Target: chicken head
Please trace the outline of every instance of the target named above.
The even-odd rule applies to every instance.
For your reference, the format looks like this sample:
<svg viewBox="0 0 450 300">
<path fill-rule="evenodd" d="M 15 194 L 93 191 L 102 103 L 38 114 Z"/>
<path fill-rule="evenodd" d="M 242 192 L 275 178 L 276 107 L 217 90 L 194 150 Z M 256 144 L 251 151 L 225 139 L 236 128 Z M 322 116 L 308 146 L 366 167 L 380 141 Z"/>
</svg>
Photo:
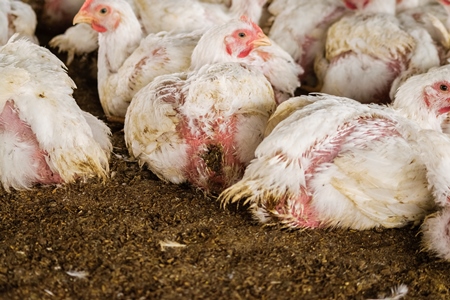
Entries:
<svg viewBox="0 0 450 300">
<path fill-rule="evenodd" d="M 102 1 L 90 0 L 86 0 L 86 1 L 75 16 L 73 20 L 74 24 L 82 23 L 86 23 L 90 24 L 92 28 L 98 32 L 112 31 L 116 29 L 120 23 L 121 19 L 121 13 L 117 10 L 109 3 L 107 4 Z M 115 1 L 108 1 L 113 3 Z"/>
<path fill-rule="evenodd" d="M 198 43 L 192 54 L 191 61 L 191 69 L 196 70 L 206 64 L 210 64 L 220 62 L 240 62 L 245 58 L 255 49 L 262 46 L 267 46 L 271 45 L 270 39 L 265 35 L 260 27 L 246 17 L 241 17 L 241 19 L 235 19 L 206 32 L 201 38 Z"/>
</svg>

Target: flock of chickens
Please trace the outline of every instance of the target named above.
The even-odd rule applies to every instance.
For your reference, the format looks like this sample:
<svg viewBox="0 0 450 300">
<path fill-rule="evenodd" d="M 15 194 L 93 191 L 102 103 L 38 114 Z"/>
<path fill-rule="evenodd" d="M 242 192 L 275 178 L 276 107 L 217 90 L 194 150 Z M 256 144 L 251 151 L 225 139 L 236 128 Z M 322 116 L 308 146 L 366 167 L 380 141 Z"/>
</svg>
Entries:
<svg viewBox="0 0 450 300">
<path fill-rule="evenodd" d="M 164 0 L 88 0 L 64 9 L 59 0 L 47 0 L 48 7 L 73 20 L 74 26 L 49 41 L 52 47 L 68 53 L 68 67 L 75 56 L 98 50 L 98 89 L 101 105 L 109 121 L 124 122 L 125 141 L 131 155 L 162 179 L 176 184 L 187 182 L 217 197 L 222 205 L 243 200 L 261 223 L 276 221 L 295 228 L 342 227 L 362 230 L 380 226 L 391 228 L 422 222 L 424 248 L 450 261 L 450 64 L 450 0 L 271 0 Z M 37 184 L 67 183 L 81 178 L 108 177 L 111 148 L 110 131 L 105 123 L 79 108 L 71 94 L 76 86 L 66 73 L 66 66 L 46 48 L 40 46 L 35 36 L 36 16 L 28 5 L 18 0 L 0 0 L 0 77 L 0 179 L 4 189 L 25 189 Z M 266 7 L 271 16 L 268 37 L 260 27 L 267 14 Z"/>
</svg>

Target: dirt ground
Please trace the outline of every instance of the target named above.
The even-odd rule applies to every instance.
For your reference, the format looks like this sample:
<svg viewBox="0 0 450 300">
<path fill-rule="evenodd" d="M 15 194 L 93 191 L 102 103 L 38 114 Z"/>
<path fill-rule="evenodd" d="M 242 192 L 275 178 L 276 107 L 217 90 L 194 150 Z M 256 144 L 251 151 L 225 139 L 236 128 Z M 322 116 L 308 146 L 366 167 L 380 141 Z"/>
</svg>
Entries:
<svg viewBox="0 0 450 300">
<path fill-rule="evenodd" d="M 111 161 L 111 178 L 105 182 L 95 180 L 60 186 L 40 186 L 28 191 L 0 192 L 0 299 L 366 299 L 388 296 L 391 289 L 403 283 L 410 289 L 405 299 L 450 299 L 450 273 L 449 264 L 421 251 L 419 228 L 385 229 L 363 231 L 341 230 L 320 230 L 290 231 L 275 227 L 263 227 L 255 223 L 243 207 L 221 208 L 217 201 L 188 186 L 179 186 L 163 182 L 150 172 L 129 159 L 120 125 L 109 123 L 113 132 L 114 151 Z M 75 95 L 80 107 L 104 119 L 96 91 L 96 82 L 88 74 L 89 59 L 83 63 L 78 60 L 70 66 L 69 73 L 78 85 Z M 178 247 L 164 247 L 164 242 L 176 242 Z"/>
</svg>

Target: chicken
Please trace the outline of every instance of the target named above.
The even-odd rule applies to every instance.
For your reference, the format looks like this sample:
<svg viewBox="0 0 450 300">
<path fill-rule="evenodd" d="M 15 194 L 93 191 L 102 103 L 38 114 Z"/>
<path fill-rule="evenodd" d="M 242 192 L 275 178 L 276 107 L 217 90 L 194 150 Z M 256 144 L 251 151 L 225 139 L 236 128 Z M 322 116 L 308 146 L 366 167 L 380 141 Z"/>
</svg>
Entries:
<svg viewBox="0 0 450 300">
<path fill-rule="evenodd" d="M 266 136 L 255 152 L 256 157 L 246 169 L 243 179 L 223 192 L 218 199 L 224 204 L 245 199 L 255 217 L 263 223 L 279 221 L 287 226 L 297 228 L 340 227 L 362 230 L 380 226 L 390 228 L 403 226 L 410 222 L 419 223 L 435 206 L 427 179 L 427 164 L 417 147 L 418 133 L 422 128 L 441 132 L 441 124 L 450 110 L 449 98 L 450 84 L 450 66 L 445 66 L 410 78 L 399 88 L 393 106 L 366 105 L 350 99 L 324 94 L 294 98 L 281 104 L 268 122 Z"/>
<path fill-rule="evenodd" d="M 450 215 L 450 156 L 448 150 L 450 146 L 450 140 L 449 136 L 434 130 L 425 130 L 420 133 L 420 138 L 418 138 L 417 146 L 427 166 L 428 172 L 427 176 L 429 184 L 439 210 L 436 212 L 427 216 L 421 227 L 421 231 L 423 235 L 422 241 L 422 245 L 425 250 L 429 251 L 446 260 L 450 260 L 450 237 L 449 233 Z"/>
<path fill-rule="evenodd" d="M 251 18 L 256 20 L 260 18 L 262 12 L 262 8 L 267 0 L 242 0 L 234 1 L 230 8 L 230 1 L 203 1 L 191 0 L 182 2 L 175 0 L 168 1 L 144 0 L 140 1 L 136 0 L 125 0 L 132 7 L 134 12 L 143 26 L 145 34 L 156 33 L 163 31 L 174 33 L 185 33 L 200 29 L 203 32 L 213 25 L 225 23 L 227 21 L 239 17 L 243 14 L 247 14 Z M 69 57 L 73 54 L 84 54 L 96 49 L 97 42 L 96 37 L 91 37 L 92 33 L 85 37 L 86 29 L 77 26 L 70 29 L 65 33 L 57 36 L 51 40 L 50 45 L 62 52 L 69 52 Z M 185 22 L 190 20 L 190 24 Z M 162 19 L 157 20 L 158 16 Z"/>
<path fill-rule="evenodd" d="M 273 0 L 268 9 L 271 14 L 274 15 L 274 20 L 269 33 L 269 37 L 290 54 L 299 65 L 301 65 L 305 72 L 300 78 L 303 83 L 307 86 L 312 87 L 316 85 L 316 80 L 314 70 L 314 62 L 316 53 L 323 51 L 325 43 L 326 34 L 328 27 L 341 17 L 347 10 L 341 0 L 321 0 L 311 1 L 303 0 L 299 1 Z"/>
<path fill-rule="evenodd" d="M 0 4 L 0 46 L 5 44 L 11 36 L 17 33 L 22 37 L 26 38 L 35 43 L 38 44 L 38 40 L 35 34 L 37 23 L 37 18 L 35 13 L 31 6 L 19 0 L 2 0 Z"/>
<path fill-rule="evenodd" d="M 247 20 L 233 20 L 225 24 L 214 27 L 202 36 L 192 55 L 192 72 L 158 76 L 152 82 L 138 92 L 132 100 L 127 112 L 124 126 L 125 138 L 130 154 L 137 159 L 162 179 L 174 183 L 189 182 L 209 193 L 217 193 L 240 178 L 246 165 L 253 157 L 253 151 L 261 140 L 267 120 L 276 106 L 273 90 L 270 83 L 257 66 L 251 66 L 244 63 L 257 49 L 269 45 L 270 41 L 256 24 Z"/>
<path fill-rule="evenodd" d="M 450 2 L 443 0 L 437 0 L 432 3 L 409 9 L 400 12 L 397 16 L 403 26 L 408 28 L 415 27 L 420 27 L 425 29 L 431 37 L 435 43 L 438 51 L 441 64 L 447 64 L 448 52 L 450 49 L 450 35 L 448 31 L 450 28 Z"/>
<path fill-rule="evenodd" d="M 214 25 L 220 25 L 232 19 L 235 19 L 245 15 L 257 24 L 262 14 L 263 7 L 268 0 L 232 0 L 230 8 L 226 4 L 208 3 L 196 0 L 168 0 L 164 1 L 156 0 L 135 0 L 135 3 L 140 13 L 143 25 L 147 32 L 154 33 L 163 31 L 180 32 L 190 32 L 196 30 L 205 30 Z"/>
<path fill-rule="evenodd" d="M 436 0 L 397 0 L 396 7 L 396 9 L 397 13 L 398 13 L 411 9 L 419 8 L 427 5 L 435 1 Z"/>
<path fill-rule="evenodd" d="M 93 29 L 89 24 L 81 23 L 70 27 L 62 34 L 57 35 L 52 38 L 49 42 L 49 46 L 57 49 L 59 53 L 63 52 L 67 52 L 67 58 L 66 65 L 70 65 L 73 60 L 75 56 L 85 55 L 93 52 L 98 49 L 98 32 Z M 125 0 L 132 8 L 137 17 L 138 13 L 133 0 Z M 71 22 L 74 21 L 72 17 Z"/>
<path fill-rule="evenodd" d="M 9 188 L 20 189 L 30 188 L 34 184 L 51 184 L 72 182 L 77 179 L 97 176 L 101 178 L 107 178 L 109 156 L 112 147 L 109 138 L 110 131 L 104 123 L 79 108 L 72 96 L 75 85 L 67 74 L 62 62 L 48 50 L 25 40 L 16 40 L 14 35 L 9 42 L 0 48 L 0 139 L 2 143 L 0 149 L 0 179 L 4 188 L 9 191 Z"/>
<path fill-rule="evenodd" d="M 202 31 L 186 34 L 177 34 L 167 33 L 151 34 L 141 41 L 142 33 L 139 28 L 139 23 L 135 16 L 123 0 L 117 0 L 106 2 L 99 0 L 87 1 L 74 19 L 75 22 L 88 22 L 99 32 L 98 85 L 100 100 L 106 115 L 110 119 L 124 116 L 129 103 L 136 92 L 159 75 L 198 69 L 205 64 L 216 63 L 218 58 L 220 62 L 241 62 L 258 65 L 261 70 L 272 82 L 277 91 L 277 100 L 281 102 L 294 94 L 295 90 L 300 84 L 297 77 L 303 70 L 293 62 L 292 58 L 283 50 L 279 47 L 271 44 L 258 26 L 245 17 L 239 20 L 233 20 L 221 25 L 214 26 L 202 35 Z M 248 44 L 260 47 L 257 52 L 251 51 L 253 47 L 242 48 L 248 52 L 238 52 L 234 54 L 230 52 L 231 42 L 237 39 L 245 39 L 246 32 L 259 36 L 261 44 Z M 105 15 L 100 14 L 103 9 L 108 10 Z M 209 47 L 210 43 L 218 48 Z M 245 34 L 242 38 L 236 34 Z M 197 42 L 204 46 L 197 47 Z M 191 55 L 194 62 L 191 66 Z M 195 46 L 197 50 L 193 54 Z M 203 41 L 199 42 L 201 36 Z"/>
<path fill-rule="evenodd" d="M 275 99 L 278 105 L 279 104 L 294 96 L 297 90 L 301 85 L 300 78 L 304 71 L 301 65 L 297 64 L 292 57 L 287 52 L 274 42 L 271 40 L 271 45 L 263 46 L 257 48 L 243 61 L 248 64 L 254 66 L 263 73 L 272 85 L 275 95 Z"/>
<path fill-rule="evenodd" d="M 139 160 L 140 165 L 146 164 L 149 169 L 163 180 L 177 184 L 187 182 L 209 193 L 216 194 L 241 178 L 245 167 L 254 156 L 254 150 L 261 141 L 266 122 L 275 108 L 274 95 L 270 84 L 262 73 L 249 66 L 237 63 L 219 63 L 204 66 L 197 71 L 161 76 L 139 91 L 133 99 L 127 112 L 124 129 L 126 143 L 131 155 Z"/>
<path fill-rule="evenodd" d="M 316 61 L 317 76 L 324 82 L 320 92 L 352 98 L 363 103 L 387 103 L 391 101 L 390 95 L 394 95 L 397 88 L 405 79 L 415 74 L 426 72 L 430 67 L 439 66 L 439 55 L 429 34 L 423 27 L 403 28 L 395 15 L 395 0 L 345 0 L 345 4 L 350 8 L 358 9 L 357 13 L 343 17 L 329 28 L 327 35 L 325 58 Z"/>
<path fill-rule="evenodd" d="M 74 19 L 74 23 L 89 23 L 99 34 L 98 73 L 98 89 L 101 104 L 106 115 L 110 120 L 123 118 L 130 101 L 136 92 L 159 75 L 187 70 L 190 64 L 190 56 L 201 34 L 197 33 L 183 34 L 170 34 L 166 33 L 152 34 L 143 39 L 143 33 L 139 22 L 130 5 L 125 0 L 87 0 Z"/>
<path fill-rule="evenodd" d="M 5 44 L 8 40 L 9 30 L 8 12 L 10 8 L 10 6 L 9 1 L 0 1 L 0 46 Z"/>
<path fill-rule="evenodd" d="M 291 56 L 274 42 L 267 39 L 263 33 L 260 27 L 243 16 L 240 20 L 232 20 L 222 25 L 214 26 L 203 35 L 192 53 L 190 70 L 199 70 L 203 65 L 221 62 L 241 62 L 255 67 L 265 75 L 272 85 L 275 93 L 275 99 L 278 104 L 293 96 L 296 90 L 300 85 L 299 76 L 304 72 L 300 65 L 296 64 Z M 236 36 L 241 34 L 248 35 L 255 35 L 261 38 L 257 44 L 253 43 L 254 48 L 250 48 L 244 45 L 246 51 L 236 52 L 233 56 L 229 49 L 241 38 Z"/>
</svg>

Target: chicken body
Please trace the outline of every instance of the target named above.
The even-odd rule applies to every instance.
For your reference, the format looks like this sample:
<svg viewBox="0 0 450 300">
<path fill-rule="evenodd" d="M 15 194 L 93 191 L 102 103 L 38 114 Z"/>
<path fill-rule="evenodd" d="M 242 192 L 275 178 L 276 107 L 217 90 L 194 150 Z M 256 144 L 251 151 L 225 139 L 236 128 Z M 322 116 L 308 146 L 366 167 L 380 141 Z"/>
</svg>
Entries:
<svg viewBox="0 0 450 300">
<path fill-rule="evenodd" d="M 274 15 L 274 21 L 270 30 L 269 37 L 290 54 L 298 64 L 302 66 L 305 71 L 301 78 L 303 82 L 310 86 L 315 86 L 314 62 L 316 54 L 322 52 L 324 48 L 327 29 L 342 16 L 347 10 L 341 0 L 297 1 L 273 0 L 268 9 L 271 14 Z"/>
<path fill-rule="evenodd" d="M 422 240 L 422 245 L 425 250 L 429 251 L 437 256 L 446 260 L 450 260 L 450 237 L 449 233 L 450 215 L 450 156 L 448 152 L 450 145 L 450 139 L 448 135 L 445 135 L 433 130 L 426 130 L 420 134 L 420 138 L 417 144 L 418 148 L 421 152 L 427 165 L 428 170 L 428 179 L 431 191 L 439 208 L 438 211 L 427 216 L 421 227 L 421 231 L 423 235 Z"/>
<path fill-rule="evenodd" d="M 361 10 L 354 14 L 345 16 L 331 26 L 327 34 L 325 59 L 316 64 L 318 76 L 324 80 L 321 92 L 348 97 L 364 103 L 389 103 L 399 84 L 412 75 L 425 72 L 432 67 L 439 66 L 439 56 L 431 37 L 425 29 L 419 27 L 403 28 L 400 22 L 395 15 L 395 0 L 373 0 L 365 2 L 357 0 L 349 0 L 348 3 L 355 2 L 354 7 Z"/>
<path fill-rule="evenodd" d="M 245 19 L 231 21 L 225 24 L 213 27 L 200 39 L 192 55 L 191 72 L 160 76 L 136 94 L 127 111 L 124 130 L 127 144 L 130 153 L 162 179 L 175 183 L 188 182 L 210 193 L 217 193 L 240 178 L 245 166 L 253 157 L 253 151 L 261 140 L 266 123 L 276 104 L 271 84 L 257 67 L 243 63 L 259 49 L 270 44 L 269 40 L 255 23 Z"/>
<path fill-rule="evenodd" d="M 258 23 L 262 13 L 263 7 L 267 0 L 232 0 L 230 6 L 223 3 L 209 3 L 196 0 L 168 0 L 164 1 L 154 0 L 135 0 L 136 5 L 139 10 L 144 28 L 150 33 L 155 33 L 163 31 L 180 32 L 190 32 L 196 30 L 205 30 L 215 25 L 220 25 L 230 20 L 240 18 L 243 14 L 256 23 Z"/>
<path fill-rule="evenodd" d="M 219 199 L 224 203 L 233 202 L 245 199 L 256 218 L 262 222 L 279 221 L 290 227 L 301 228 L 334 227 L 365 229 L 381 226 L 390 228 L 404 226 L 410 222 L 419 223 L 435 206 L 427 178 L 428 171 L 425 159 L 417 148 L 418 132 L 422 129 L 429 129 L 441 133 L 441 124 L 450 110 L 448 90 L 450 86 L 450 68 L 446 66 L 408 79 L 399 89 L 392 107 L 365 105 L 353 100 L 325 94 L 295 98 L 282 103 L 269 121 L 267 135 L 255 152 L 256 157 L 246 169 L 243 179 L 223 192 Z"/>
<path fill-rule="evenodd" d="M 236 63 L 219 63 L 205 66 L 196 71 L 186 74 L 176 74 L 160 76 L 136 94 L 127 112 L 125 123 L 125 138 L 130 153 L 162 179 L 174 183 L 188 182 L 209 193 L 218 193 L 241 177 L 245 167 L 254 156 L 254 150 L 261 140 L 267 120 L 275 108 L 273 92 L 270 84 L 263 74 L 250 67 Z"/>
<path fill-rule="evenodd" d="M 11 187 L 17 189 L 29 188 L 36 183 L 48 184 L 70 182 L 78 178 L 86 178 L 94 176 L 106 178 L 109 167 L 108 163 L 111 146 L 109 139 L 109 130 L 104 123 L 79 108 L 72 96 L 75 85 L 66 73 L 63 64 L 46 49 L 24 40 L 12 40 L 0 48 L 0 134 L 3 142 L 0 148 L 0 179 L 3 186 L 7 191 Z"/>
<path fill-rule="evenodd" d="M 450 28 L 450 2 L 445 0 L 438 0 L 431 3 L 402 11 L 397 15 L 403 25 L 408 28 L 415 27 L 420 27 L 425 29 L 431 37 L 434 42 L 439 54 L 440 63 L 443 65 L 448 63 L 449 52 L 450 48 L 450 36 L 449 32 Z"/>
</svg>

